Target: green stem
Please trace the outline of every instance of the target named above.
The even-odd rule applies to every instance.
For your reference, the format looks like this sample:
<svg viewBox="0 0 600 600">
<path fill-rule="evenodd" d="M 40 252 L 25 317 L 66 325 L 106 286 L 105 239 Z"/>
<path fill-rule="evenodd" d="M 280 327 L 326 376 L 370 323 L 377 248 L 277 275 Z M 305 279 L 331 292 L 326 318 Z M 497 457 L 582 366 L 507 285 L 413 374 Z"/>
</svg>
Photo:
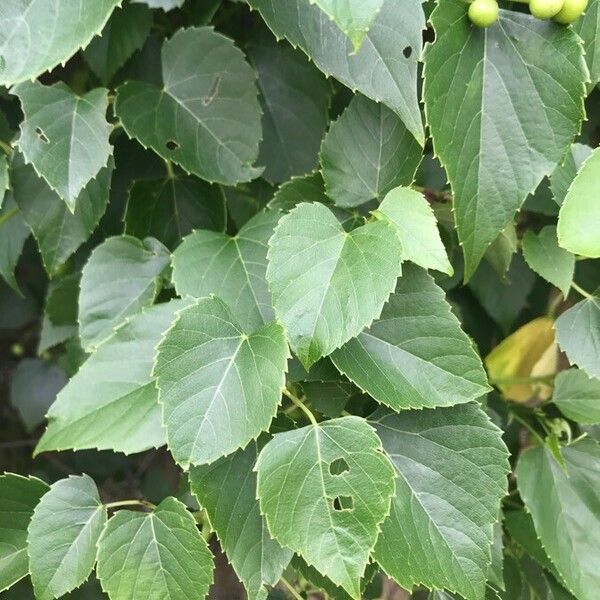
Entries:
<svg viewBox="0 0 600 600">
<path fill-rule="evenodd" d="M 2 225 L 13 217 L 19 212 L 19 207 L 15 207 L 0 216 L 0 226 Z"/>
<path fill-rule="evenodd" d="M 170 160 L 166 159 L 165 158 L 165 162 L 167 174 L 168 179 L 174 179 L 175 177 L 173 166 Z"/>
<path fill-rule="evenodd" d="M 515 413 L 511 411 L 511 417 L 525 427 L 538 441 L 541 445 L 545 445 L 545 441 L 533 427 L 524 419 Z"/>
<path fill-rule="evenodd" d="M 507 377 L 503 378 L 489 379 L 489 383 L 496 386 L 501 385 L 523 384 L 536 383 L 552 383 L 555 377 L 555 374 L 548 375 L 539 376 L 519 377 Z"/>
<path fill-rule="evenodd" d="M 11 156 L 13 152 L 13 148 L 8 144 L 0 139 L 0 149 L 1 149 L 8 155 L 6 156 Z"/>
<path fill-rule="evenodd" d="M 286 587 L 292 595 L 293 596 L 295 600 L 304 600 L 292 585 L 292 584 L 287 581 L 284 577 L 281 577 L 281 581 Z"/>
<path fill-rule="evenodd" d="M 592 299 L 593 295 L 582 288 L 573 281 L 571 284 L 571 288 L 573 289 L 582 296 L 587 299 Z"/>
<path fill-rule="evenodd" d="M 301 400 L 286 388 L 283 389 L 283 394 L 288 398 L 298 407 L 302 410 L 309 419 L 314 427 L 318 426 L 318 423 L 314 415 L 306 406 Z"/>
<path fill-rule="evenodd" d="M 145 500 L 137 500 L 134 499 L 130 500 L 123 500 L 105 504 L 105 509 L 113 509 L 128 506 L 141 506 L 153 510 L 157 507 L 152 503 Z"/>
</svg>

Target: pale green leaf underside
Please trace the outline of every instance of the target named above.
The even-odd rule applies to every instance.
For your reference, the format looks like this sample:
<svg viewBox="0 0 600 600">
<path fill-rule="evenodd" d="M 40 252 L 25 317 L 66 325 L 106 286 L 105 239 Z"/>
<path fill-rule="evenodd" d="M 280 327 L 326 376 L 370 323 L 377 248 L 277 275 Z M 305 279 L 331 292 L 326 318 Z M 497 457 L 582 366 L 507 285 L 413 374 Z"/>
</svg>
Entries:
<svg viewBox="0 0 600 600">
<path fill-rule="evenodd" d="M 205 597 L 212 582 L 213 557 L 201 535 L 192 516 L 181 502 L 169 496 L 151 513 L 120 510 L 109 521 L 99 542 L 97 572 L 103 589 L 111 599 L 144 600 L 154 599 L 169 600 L 201 600 Z"/>
<path fill-rule="evenodd" d="M 267 276 L 276 314 L 285 326 L 292 349 L 307 368 L 355 336 L 378 317 L 401 272 L 402 247 L 393 225 L 386 221 L 372 222 L 346 233 L 332 212 L 322 204 L 302 203 L 281 219 L 269 244 Z"/>
<path fill-rule="evenodd" d="M 433 210 L 423 195 L 416 191 L 405 187 L 399 187 L 389 192 L 379 207 L 379 211 L 392 221 L 396 227 L 402 244 L 404 260 L 410 261 L 426 269 L 435 269 L 451 276 L 453 272 L 453 268 L 449 261 L 437 227 L 437 222 Z"/>
<path fill-rule="evenodd" d="M 561 208 L 558 223 L 558 237 L 560 246 L 574 253 L 593 258 L 600 258 L 600 148 L 597 148 L 586 160 L 573 181 L 566 196 Z"/>
<path fill-rule="evenodd" d="M 45 269 L 50 275 L 54 275 L 81 244 L 89 238 L 105 211 L 108 201 L 111 179 L 114 163 L 111 157 L 107 167 L 102 169 L 96 178 L 92 179 L 76 200 L 74 214 L 70 211 L 65 203 L 35 171 L 31 165 L 26 165 L 20 152 L 14 156 L 11 167 L 11 182 L 15 199 L 38 244 Z"/>
<path fill-rule="evenodd" d="M 313 5 L 307 0 L 249 0 L 250 6 L 259 11 L 269 27 L 278 38 L 285 37 L 294 46 L 299 46 L 326 75 L 334 77 L 349 87 L 376 101 L 380 101 L 399 114 L 408 129 L 418 141 L 423 142 L 424 136 L 417 96 L 417 67 L 422 45 L 422 30 L 426 27 L 421 0 L 404 0 L 400 11 L 395 0 L 384 0 L 383 5 L 365 37 L 359 50 L 355 54 L 352 43 L 319 7 Z M 407 58 L 402 52 L 406 49 Z"/>
<path fill-rule="evenodd" d="M 567 474 L 564 472 L 549 450 L 543 447 L 534 447 L 522 454 L 517 465 L 516 472 L 518 487 L 527 509 L 532 515 L 536 530 L 544 548 L 566 584 L 579 600 L 595 600 L 600 582 L 600 572 L 597 567 L 600 562 L 600 447 L 592 439 L 584 439 L 562 449 Z"/>
<path fill-rule="evenodd" d="M 0 209 L 3 205 L 3 203 L 5 196 L 5 194 L 9 187 L 9 179 L 8 162 L 6 156 L 0 156 Z"/>
<path fill-rule="evenodd" d="M 115 110 L 128 134 L 151 148 L 161 156 L 177 163 L 187 171 L 209 181 L 231 185 L 257 177 L 262 171 L 251 166 L 257 157 L 261 133 L 260 112 L 254 72 L 246 62 L 243 55 L 231 40 L 207 27 L 180 30 L 162 44 L 162 87 L 139 81 L 130 81 L 119 87 L 115 105 Z"/>
<path fill-rule="evenodd" d="M 394 492 L 394 469 L 381 450 L 381 444 L 371 426 L 363 418 L 351 416 L 324 422 L 318 425 L 278 434 L 263 448 L 256 465 L 261 512 L 265 515 L 270 533 L 281 543 L 298 553 L 321 573 L 346 590 L 355 599 L 360 598 L 360 581 L 377 538 L 379 526 L 389 511 L 390 499 Z"/>
<path fill-rule="evenodd" d="M 83 348 L 89 351 L 94 349 L 112 334 L 114 328 L 123 323 L 126 318 L 138 312 L 143 308 L 152 304 L 160 288 L 160 276 L 171 260 L 168 250 L 156 240 L 148 238 L 143 242 L 130 236 L 115 236 L 106 240 L 94 249 L 82 272 L 79 301 L 79 311 L 80 337 Z"/>
<path fill-rule="evenodd" d="M 177 318 L 158 347 L 154 370 L 159 390 L 159 400 L 163 407 L 163 419 L 166 429 L 168 446 L 176 461 L 182 465 L 210 463 L 243 447 L 268 428 L 277 410 L 285 380 L 288 350 L 282 327 L 274 321 L 254 331 L 246 331 L 241 328 L 227 306 L 217 297 L 203 299 L 178 313 Z"/>
<path fill-rule="evenodd" d="M 392 413 L 386 409 L 379 409 L 370 419 L 396 469 L 396 495 L 393 499 L 390 516 L 384 521 L 373 557 L 390 576 L 407 589 L 419 584 L 432 588 L 445 588 L 459 593 L 469 600 L 478 600 L 483 597 L 488 573 L 494 524 L 498 519 L 501 498 L 505 495 L 507 486 L 508 452 L 501 438 L 502 432 L 492 424 L 476 403 L 444 409 Z"/>
<path fill-rule="evenodd" d="M 467 15 L 468 5 L 460 0 L 448 0 L 438 4 L 431 18 L 437 40 L 425 50 L 424 93 L 426 113 L 436 152 L 446 169 L 453 190 L 456 223 L 466 262 L 465 278 L 471 277 L 486 249 L 512 219 L 525 199 L 563 158 L 579 129 L 584 115 L 583 104 L 587 71 L 577 35 L 569 28 L 514 11 L 501 10 L 499 20 L 487 29 L 474 28 Z"/>
<path fill-rule="evenodd" d="M 485 394 L 489 389 L 481 361 L 467 335 L 463 332 L 442 291 L 425 271 L 415 265 L 405 265 L 403 275 L 398 280 L 395 292 L 391 295 L 380 316 L 372 325 L 332 354 L 332 359 L 337 368 L 380 403 L 385 404 L 396 410 L 412 408 L 447 406 L 471 401 Z"/>
<path fill-rule="evenodd" d="M 49 423 L 36 448 L 36 453 L 53 450 L 98 448 L 108 449 L 129 454 L 161 446 L 166 442 L 161 422 L 161 412 L 158 403 L 158 392 L 151 374 L 156 347 L 175 317 L 175 313 L 190 303 L 185 301 L 176 300 L 168 303 L 156 305 L 131 318 L 124 324 L 92 354 L 58 396 L 48 412 Z"/>
<path fill-rule="evenodd" d="M 584 15 L 573 24 L 573 28 L 580 36 L 583 39 L 586 59 L 590 73 L 590 83 L 592 87 L 600 81 L 600 43 L 599 39 L 600 33 L 600 0 L 590 0 Z"/>
<path fill-rule="evenodd" d="M 34 477 L 25 477 L 10 473 L 0 474 L 0 592 L 8 588 L 28 574 L 29 570 L 29 562 L 27 554 L 27 529 L 35 508 L 41 497 L 48 491 L 49 486 L 41 480 Z"/>
<path fill-rule="evenodd" d="M 588 376 L 584 371 L 577 369 L 569 369 L 558 374 L 555 380 L 552 401 L 561 411 L 565 415 L 576 422 L 588 424 L 600 424 L 600 379 Z"/>
<path fill-rule="evenodd" d="M 578 366 L 583 369 L 591 376 L 600 377 L 600 296 L 596 295 L 581 301 L 560 315 L 555 324 L 557 342 L 562 350 L 566 353 L 570 363 Z"/>
<path fill-rule="evenodd" d="M 523 256 L 531 268 L 548 281 L 558 288 L 566 298 L 572 282 L 575 270 L 575 256 L 570 252 L 560 247 L 558 243 L 556 227 L 550 225 L 545 227 L 537 234 L 529 230 L 524 235 L 522 241 Z"/>
<path fill-rule="evenodd" d="M 24 0 L 19 2 L 2 2 L 0 9 L 0 85 L 9 86 L 15 83 L 33 79 L 42 73 L 67 60 L 80 48 L 86 46 L 94 36 L 100 32 L 115 7 L 119 4 L 119 0 L 70 0 L 66 2 L 59 0 Z"/>
<path fill-rule="evenodd" d="M 574 179 L 583 164 L 592 152 L 592 148 L 586 145 L 578 143 L 573 143 L 564 160 L 553 172 L 550 176 L 550 187 L 553 198 L 557 205 L 561 206 Z"/>
<path fill-rule="evenodd" d="M 406 128 L 396 113 L 382 104 L 377 103 L 362 95 L 356 95 L 339 119 L 332 124 L 323 142 L 320 157 L 321 168 L 327 194 L 340 207 L 354 207 L 373 199 L 380 199 L 395 186 L 411 184 L 422 156 L 422 150 L 419 144 Z"/>
<path fill-rule="evenodd" d="M 86 475 L 70 477 L 57 481 L 43 497 L 35 509 L 28 531 L 28 554 L 32 582 L 38 600 L 50 600 L 57 598 L 78 587 L 88 579 L 96 560 L 96 545 L 107 519 L 106 509 L 100 500 L 96 485 L 92 479 Z"/>
<path fill-rule="evenodd" d="M 25 117 L 20 126 L 21 132 L 18 145 L 26 161 L 32 164 L 36 171 L 65 202 L 73 213 L 77 199 L 81 191 L 88 183 L 106 165 L 112 150 L 109 140 L 111 127 L 105 118 L 108 104 L 107 90 L 103 88 L 94 89 L 82 96 L 77 96 L 63 81 L 50 86 L 45 86 L 36 81 L 21 83 L 11 91 L 19 97 Z"/>
<path fill-rule="evenodd" d="M 173 272 L 173 282 L 179 295 L 183 296 L 187 295 L 198 298 L 214 294 L 226 303 L 242 327 L 251 331 L 274 319 L 274 313 L 270 294 L 267 287 L 266 278 L 268 241 L 280 217 L 278 211 L 266 211 L 258 214 L 248 221 L 235 236 L 205 230 L 197 231 L 188 236 L 175 251 L 172 258 Z"/>
<path fill-rule="evenodd" d="M 159 8 L 165 11 L 169 11 L 175 8 L 181 7 L 185 0 L 131 0 L 132 3 L 142 3 L 147 5 L 152 8 Z"/>
<path fill-rule="evenodd" d="M 260 513 L 257 497 L 256 475 L 253 471 L 258 452 L 258 443 L 251 443 L 245 450 L 241 450 L 210 465 L 193 467 L 190 471 L 190 481 L 191 489 L 206 512 L 212 527 L 219 538 L 222 548 L 252 600 L 266 595 L 265 584 L 272 586 L 279 581 L 293 554 L 291 550 L 282 547 L 269 536 L 265 520 Z"/>
</svg>

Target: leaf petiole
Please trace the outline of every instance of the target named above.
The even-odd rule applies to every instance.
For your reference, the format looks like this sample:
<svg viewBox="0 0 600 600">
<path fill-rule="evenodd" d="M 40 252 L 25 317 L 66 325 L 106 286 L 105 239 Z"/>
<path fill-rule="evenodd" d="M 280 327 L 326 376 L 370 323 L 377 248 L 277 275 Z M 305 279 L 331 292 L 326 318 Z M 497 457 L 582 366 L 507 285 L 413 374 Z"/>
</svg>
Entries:
<svg viewBox="0 0 600 600">
<path fill-rule="evenodd" d="M 314 415 L 298 397 L 291 392 L 286 388 L 283 389 L 283 394 L 289 399 L 299 408 L 304 412 L 311 422 L 314 427 L 318 426 L 318 423 Z"/>
</svg>

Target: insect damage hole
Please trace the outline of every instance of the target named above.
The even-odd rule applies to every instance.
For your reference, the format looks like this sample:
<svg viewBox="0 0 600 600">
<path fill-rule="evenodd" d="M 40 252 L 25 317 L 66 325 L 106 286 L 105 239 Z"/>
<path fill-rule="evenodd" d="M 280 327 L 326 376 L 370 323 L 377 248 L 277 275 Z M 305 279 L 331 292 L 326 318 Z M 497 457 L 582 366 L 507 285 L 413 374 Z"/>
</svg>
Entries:
<svg viewBox="0 0 600 600">
<path fill-rule="evenodd" d="M 332 462 L 329 466 L 329 473 L 332 475 L 339 475 L 350 470 L 350 468 L 347 462 L 344 458 L 339 458 Z"/>
<path fill-rule="evenodd" d="M 406 59 L 410 58 L 412 54 L 412 47 L 410 46 L 406 46 L 403 50 L 403 54 Z"/>
<path fill-rule="evenodd" d="M 180 145 L 174 140 L 168 140 L 165 145 L 166 145 L 167 149 L 171 151 L 174 151 L 180 148 Z"/>
<path fill-rule="evenodd" d="M 333 509 L 338 512 L 345 511 L 352 511 L 354 507 L 353 504 L 353 496 L 337 496 L 333 501 Z"/>
<path fill-rule="evenodd" d="M 48 138 L 40 127 L 36 127 L 35 131 L 39 138 L 43 143 L 47 144 L 49 143 L 49 139 Z"/>
</svg>

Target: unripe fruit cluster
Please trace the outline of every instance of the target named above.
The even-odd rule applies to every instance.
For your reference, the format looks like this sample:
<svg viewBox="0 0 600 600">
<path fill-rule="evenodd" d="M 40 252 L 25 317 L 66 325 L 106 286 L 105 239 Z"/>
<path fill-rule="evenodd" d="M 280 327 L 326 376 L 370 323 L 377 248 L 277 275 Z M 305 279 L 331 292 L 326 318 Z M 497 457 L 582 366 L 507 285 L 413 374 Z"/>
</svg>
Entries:
<svg viewBox="0 0 600 600">
<path fill-rule="evenodd" d="M 578 19 L 587 8 L 588 0 L 517 0 L 529 4 L 530 13 L 535 17 L 541 19 L 549 19 L 553 18 L 556 22 L 567 25 Z M 491 26 L 497 20 L 499 13 L 499 8 L 497 0 L 473 0 L 470 5 L 468 11 L 469 18 L 476 26 L 484 28 Z"/>
</svg>

